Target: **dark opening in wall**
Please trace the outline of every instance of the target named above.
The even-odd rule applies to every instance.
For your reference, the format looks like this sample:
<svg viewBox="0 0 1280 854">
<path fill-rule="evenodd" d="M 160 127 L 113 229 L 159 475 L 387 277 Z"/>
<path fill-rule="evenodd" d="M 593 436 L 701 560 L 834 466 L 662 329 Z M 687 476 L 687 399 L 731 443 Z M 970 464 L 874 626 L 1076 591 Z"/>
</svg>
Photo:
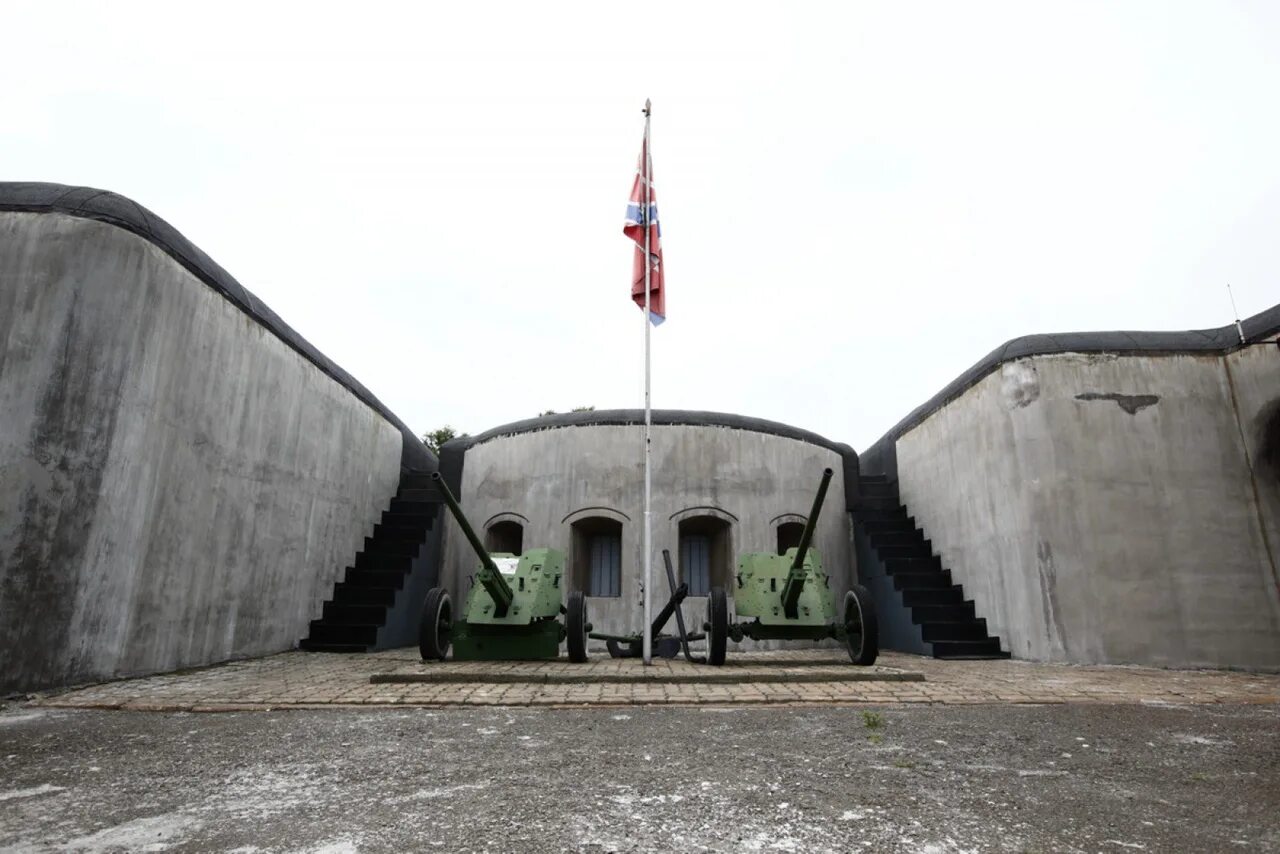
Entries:
<svg viewBox="0 0 1280 854">
<path fill-rule="evenodd" d="M 519 556 L 523 551 L 523 526 L 518 522 L 507 520 L 492 523 L 486 531 L 485 544 L 487 550 L 491 553 L 504 552 Z"/>
<path fill-rule="evenodd" d="M 730 562 L 731 547 L 730 540 L 731 523 L 717 517 L 709 516 L 696 516 L 679 521 L 678 525 L 680 578 L 689 585 L 689 596 L 707 596 L 712 586 L 727 586 L 731 577 Z"/>
<path fill-rule="evenodd" d="M 800 522 L 790 521 L 781 523 L 777 527 L 777 553 L 781 555 L 791 548 L 798 547 L 804 530 L 804 524 Z"/>
<path fill-rule="evenodd" d="M 588 596 L 616 597 L 621 595 L 621 553 L 622 523 L 606 517 L 586 517 L 572 523 L 570 556 L 572 588 L 583 591 Z"/>
</svg>

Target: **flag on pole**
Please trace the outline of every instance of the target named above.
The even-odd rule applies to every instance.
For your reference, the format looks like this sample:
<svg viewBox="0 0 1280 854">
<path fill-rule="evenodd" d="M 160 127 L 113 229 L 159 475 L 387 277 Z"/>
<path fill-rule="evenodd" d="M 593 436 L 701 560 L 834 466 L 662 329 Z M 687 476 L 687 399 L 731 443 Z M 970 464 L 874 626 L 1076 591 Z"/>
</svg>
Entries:
<svg viewBox="0 0 1280 854">
<path fill-rule="evenodd" d="M 629 201 L 623 233 L 636 243 L 631 292 L 633 301 L 643 310 L 645 305 L 646 264 L 650 265 L 649 285 L 650 321 L 654 326 L 661 324 L 666 318 L 664 291 L 664 277 L 657 202 L 654 188 L 652 163 L 646 139 L 643 144 Z M 649 231 L 649 251 L 647 260 L 645 249 L 646 226 Z M 648 210 L 644 210 L 647 186 Z"/>
</svg>

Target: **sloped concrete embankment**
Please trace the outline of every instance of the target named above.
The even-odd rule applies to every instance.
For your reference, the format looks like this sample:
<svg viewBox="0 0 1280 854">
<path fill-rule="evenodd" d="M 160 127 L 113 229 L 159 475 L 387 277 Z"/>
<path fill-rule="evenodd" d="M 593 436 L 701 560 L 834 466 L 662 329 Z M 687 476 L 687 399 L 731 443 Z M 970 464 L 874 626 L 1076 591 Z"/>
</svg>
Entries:
<svg viewBox="0 0 1280 854">
<path fill-rule="evenodd" d="M 288 649 L 303 635 L 332 585 L 398 487 L 403 433 L 383 415 L 148 239 L 114 224 L 61 214 L 0 210 L 0 498 L 0 693 L 173 669 Z"/>
</svg>

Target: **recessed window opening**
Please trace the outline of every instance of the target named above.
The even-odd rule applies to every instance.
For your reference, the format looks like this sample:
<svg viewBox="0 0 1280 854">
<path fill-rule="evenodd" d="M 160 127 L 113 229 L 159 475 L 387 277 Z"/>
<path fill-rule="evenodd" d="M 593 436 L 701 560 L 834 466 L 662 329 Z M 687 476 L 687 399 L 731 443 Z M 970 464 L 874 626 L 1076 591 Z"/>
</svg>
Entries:
<svg viewBox="0 0 1280 854">
<path fill-rule="evenodd" d="M 509 553 L 517 556 L 523 554 L 523 526 L 518 522 L 507 520 L 492 523 L 486 531 L 485 544 L 487 551 L 491 553 Z"/>
<path fill-rule="evenodd" d="M 608 597 L 617 597 L 621 595 L 621 555 L 622 523 L 606 517 L 587 517 L 571 523 L 571 571 L 574 589 L 582 590 L 587 596 Z"/>
<path fill-rule="evenodd" d="M 778 525 L 776 530 L 777 538 L 777 551 L 779 555 L 785 554 L 788 549 L 798 547 L 804 530 L 804 523 L 789 520 Z"/>
<path fill-rule="evenodd" d="M 726 586 L 731 575 L 729 562 L 731 551 L 729 522 L 714 516 L 694 516 L 680 521 L 678 526 L 680 578 L 689 585 L 689 596 L 707 596 L 712 586 Z"/>
</svg>

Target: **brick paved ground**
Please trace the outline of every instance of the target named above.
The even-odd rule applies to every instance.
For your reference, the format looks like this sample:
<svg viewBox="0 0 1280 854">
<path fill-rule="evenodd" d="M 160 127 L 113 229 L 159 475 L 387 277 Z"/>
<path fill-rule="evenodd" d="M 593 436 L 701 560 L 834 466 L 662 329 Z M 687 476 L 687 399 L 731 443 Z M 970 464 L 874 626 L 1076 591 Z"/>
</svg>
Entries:
<svg viewBox="0 0 1280 854">
<path fill-rule="evenodd" d="M 294 652 L 185 672 L 101 684 L 37 697 L 35 703 L 51 707 L 211 711 L 289 707 L 408 705 L 523 706 L 693 704 L 801 704 L 1148 703 L 1183 704 L 1280 702 L 1280 675 L 1214 671 L 1177 671 L 1130 667 L 1086 667 L 1011 661 L 950 662 L 897 653 L 884 653 L 876 668 L 856 668 L 837 650 L 786 651 L 732 655 L 724 668 L 713 669 L 662 659 L 649 669 L 633 659 L 613 660 L 597 655 L 585 666 L 564 661 L 539 663 L 421 663 L 413 649 L 362 655 Z M 444 674 L 458 681 L 401 683 L 372 682 L 370 678 L 387 674 Z M 731 674 L 739 681 L 710 683 Z"/>
</svg>

